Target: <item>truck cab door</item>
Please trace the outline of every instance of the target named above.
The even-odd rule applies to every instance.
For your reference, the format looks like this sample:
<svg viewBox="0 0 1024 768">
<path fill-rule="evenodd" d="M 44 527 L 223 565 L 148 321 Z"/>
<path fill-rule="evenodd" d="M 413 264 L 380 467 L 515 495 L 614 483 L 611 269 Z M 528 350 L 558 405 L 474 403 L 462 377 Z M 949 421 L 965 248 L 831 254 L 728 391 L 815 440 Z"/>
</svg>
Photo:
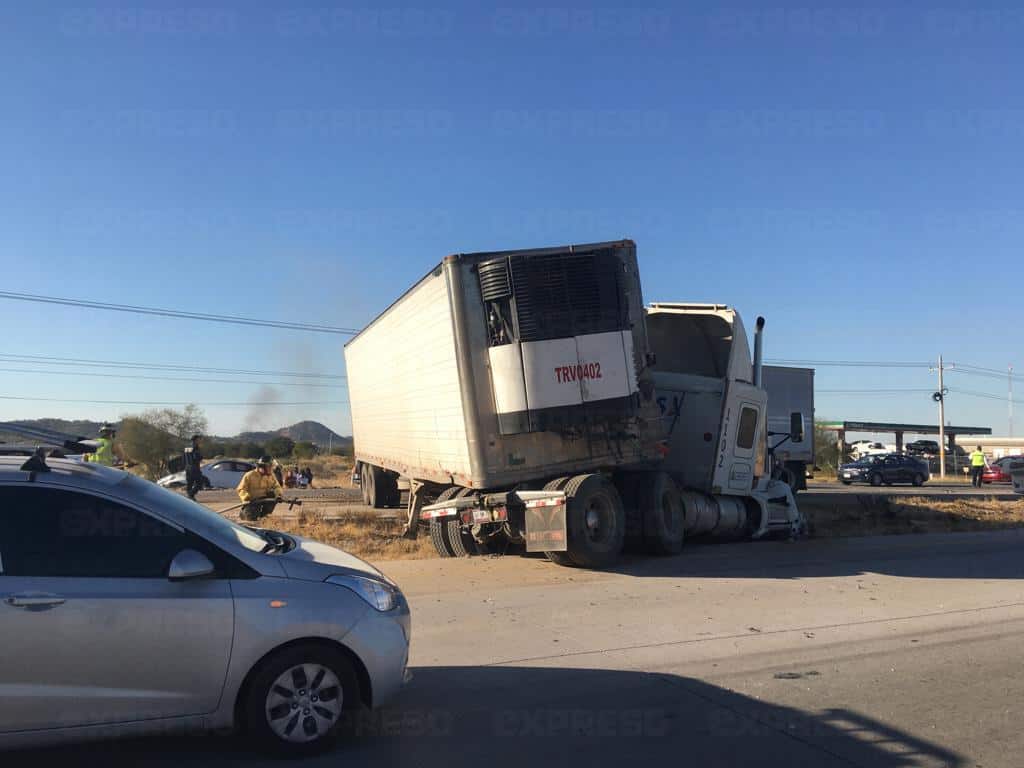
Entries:
<svg viewBox="0 0 1024 768">
<path fill-rule="evenodd" d="M 729 382 L 723 404 L 721 426 L 713 473 L 712 492 L 730 495 L 748 495 L 755 483 L 755 476 L 761 476 L 764 456 L 767 392 L 744 382 Z"/>
</svg>

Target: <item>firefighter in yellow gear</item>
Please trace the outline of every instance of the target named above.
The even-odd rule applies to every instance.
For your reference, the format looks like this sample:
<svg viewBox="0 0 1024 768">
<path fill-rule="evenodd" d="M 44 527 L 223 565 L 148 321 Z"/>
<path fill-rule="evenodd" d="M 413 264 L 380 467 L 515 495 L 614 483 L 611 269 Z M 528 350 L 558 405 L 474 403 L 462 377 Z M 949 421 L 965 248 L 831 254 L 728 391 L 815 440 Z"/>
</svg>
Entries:
<svg viewBox="0 0 1024 768">
<path fill-rule="evenodd" d="M 120 445 L 116 443 L 116 430 L 109 424 L 104 424 L 99 431 L 96 450 L 91 453 L 86 453 L 82 458 L 87 462 L 95 463 L 107 466 L 112 466 L 125 463 L 125 458 Z"/>
<path fill-rule="evenodd" d="M 273 459 L 269 456 L 263 456 L 257 461 L 255 469 L 251 470 L 244 475 L 236 488 L 240 500 L 243 504 L 240 517 L 244 520 L 256 520 L 267 515 L 271 514 L 277 502 L 282 500 L 283 491 L 272 471 Z"/>
</svg>

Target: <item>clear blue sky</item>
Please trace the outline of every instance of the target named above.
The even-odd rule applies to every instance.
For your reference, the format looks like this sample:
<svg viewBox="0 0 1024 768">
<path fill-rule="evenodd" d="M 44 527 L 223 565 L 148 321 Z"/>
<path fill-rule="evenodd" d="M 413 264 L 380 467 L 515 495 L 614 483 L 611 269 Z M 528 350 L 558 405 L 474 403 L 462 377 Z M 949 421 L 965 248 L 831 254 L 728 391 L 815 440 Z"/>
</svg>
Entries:
<svg viewBox="0 0 1024 768">
<path fill-rule="evenodd" d="M 1024 14 L 1018 4 L 873 5 L 816 3 L 766 11 L 761 3 L 636 6 L 485 7 L 476 3 L 390 6 L 205 1 L 195 4 L 6 4 L 0 24 L 0 162 L 0 268 L 7 290 L 360 327 L 440 257 L 452 252 L 632 237 L 638 242 L 646 299 L 719 301 L 768 318 L 768 357 L 921 361 L 937 357 L 1000 369 L 1024 362 L 1020 353 L 1024 99 L 1020 87 Z M 343 373 L 341 339 L 0 301 L 5 353 Z M 256 385 L 158 381 L 16 373 L 0 361 L 0 395 L 144 401 L 244 402 L 271 397 L 286 402 L 345 401 L 344 391 L 290 387 L 268 394 Z M 928 370 L 819 369 L 818 416 L 934 421 L 935 410 L 927 394 L 852 395 L 824 389 L 933 387 Z M 347 406 L 283 406 L 260 414 L 242 405 L 204 408 L 219 434 L 313 418 L 347 432 Z M 113 419 L 140 407 L 0 400 L 0 418 L 53 416 Z M 1006 429 L 1006 402 L 951 394 L 948 418 Z M 1005 395 L 1006 382 L 951 374 L 948 385 Z"/>
</svg>

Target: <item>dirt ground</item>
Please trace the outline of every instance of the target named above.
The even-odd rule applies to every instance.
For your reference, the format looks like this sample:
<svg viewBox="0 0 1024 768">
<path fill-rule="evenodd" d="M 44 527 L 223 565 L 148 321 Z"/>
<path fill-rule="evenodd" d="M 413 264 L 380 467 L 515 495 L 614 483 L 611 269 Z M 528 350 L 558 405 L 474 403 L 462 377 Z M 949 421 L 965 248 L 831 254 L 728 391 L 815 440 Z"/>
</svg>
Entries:
<svg viewBox="0 0 1024 768">
<path fill-rule="evenodd" d="M 811 537 L 828 538 L 888 534 L 959 532 L 1013 528 L 1024 526 L 1024 498 L 965 497 L 946 500 L 934 497 L 914 496 L 893 496 L 849 493 L 816 498 L 812 501 L 798 496 L 798 503 L 808 520 L 808 532 Z"/>
<path fill-rule="evenodd" d="M 798 502 L 808 520 L 808 535 L 813 538 L 832 538 L 877 535 L 993 530 L 1024 527 L 1024 499 L 964 498 L 946 500 L 927 497 L 843 493 L 825 497 L 798 496 Z M 437 556 L 428 536 L 422 530 L 415 541 L 402 539 L 402 516 L 385 518 L 370 510 L 314 502 L 297 509 L 296 514 L 287 516 L 275 514 L 265 525 L 297 535 L 316 539 L 339 547 L 370 561 L 382 561 L 433 558 Z"/>
</svg>

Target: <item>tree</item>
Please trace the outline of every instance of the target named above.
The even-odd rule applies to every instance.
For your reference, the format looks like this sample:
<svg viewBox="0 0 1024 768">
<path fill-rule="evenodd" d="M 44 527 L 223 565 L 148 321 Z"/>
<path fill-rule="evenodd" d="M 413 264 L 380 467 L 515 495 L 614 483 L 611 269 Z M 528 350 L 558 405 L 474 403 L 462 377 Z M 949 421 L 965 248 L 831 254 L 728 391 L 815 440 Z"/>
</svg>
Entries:
<svg viewBox="0 0 1024 768">
<path fill-rule="evenodd" d="M 314 443 L 307 441 L 300 441 L 294 444 L 293 454 L 295 458 L 303 460 L 312 458 L 318 453 L 317 448 Z"/>
<path fill-rule="evenodd" d="M 136 416 L 123 418 L 118 438 L 127 457 L 143 466 L 145 476 L 155 480 L 166 473 L 168 459 L 182 452 L 193 434 L 203 434 L 207 428 L 207 421 L 201 410 L 193 404 L 189 404 L 181 412 L 169 408 L 148 410 Z"/>
<path fill-rule="evenodd" d="M 814 426 L 815 466 L 826 472 L 835 473 L 838 467 L 838 459 L 837 450 L 838 446 L 837 433 L 833 430 L 826 429 L 825 425 L 829 422 L 821 421 L 815 421 Z"/>
<path fill-rule="evenodd" d="M 291 456 L 296 444 L 290 437 L 279 435 L 272 438 L 266 442 L 265 447 L 267 453 L 276 458 L 282 458 Z"/>
</svg>

